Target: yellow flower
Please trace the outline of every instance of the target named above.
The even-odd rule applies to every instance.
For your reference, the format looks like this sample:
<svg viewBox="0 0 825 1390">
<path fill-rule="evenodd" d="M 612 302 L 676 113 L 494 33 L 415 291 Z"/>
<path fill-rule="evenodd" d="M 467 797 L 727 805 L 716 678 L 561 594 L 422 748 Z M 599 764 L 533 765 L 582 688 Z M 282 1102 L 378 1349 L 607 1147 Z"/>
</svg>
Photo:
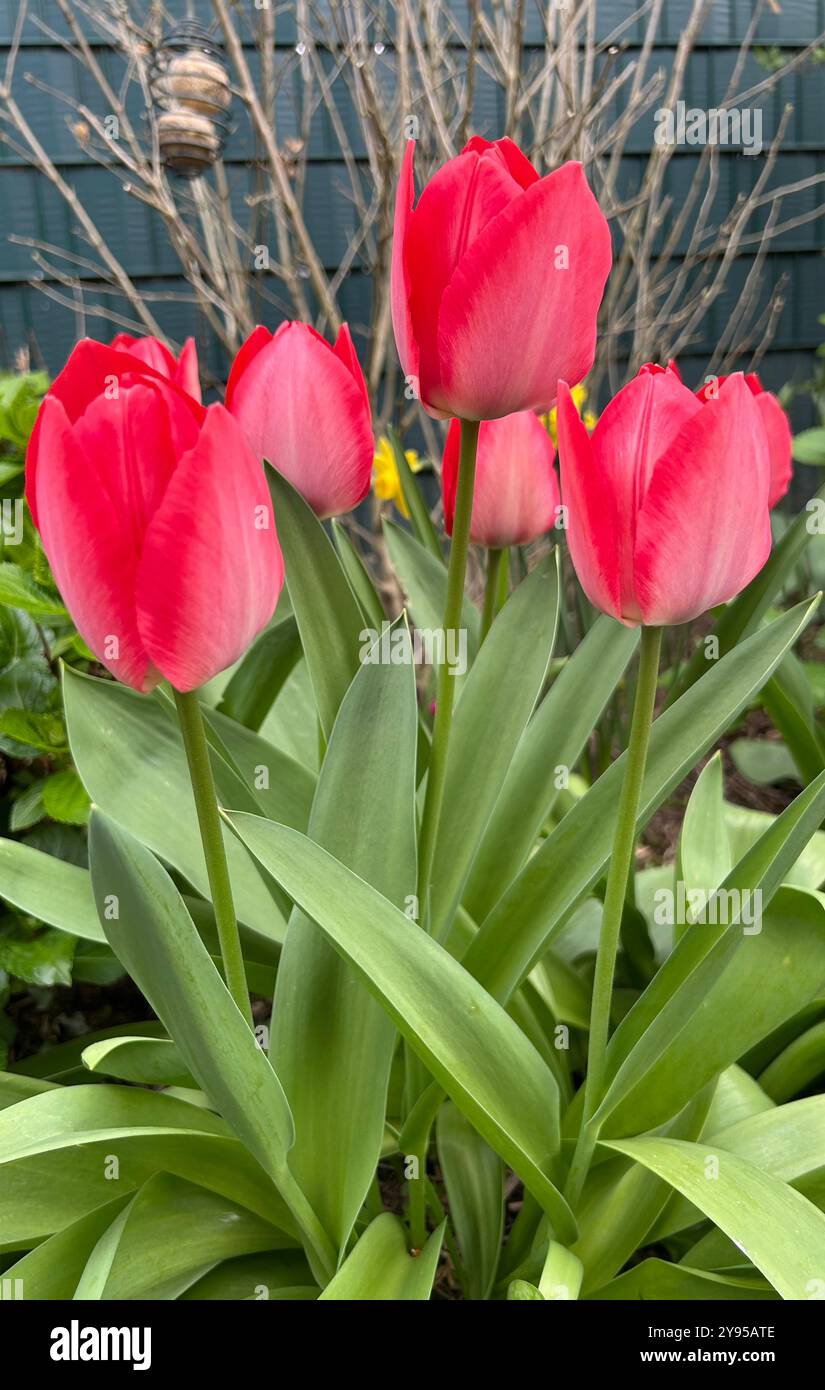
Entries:
<svg viewBox="0 0 825 1390">
<path fill-rule="evenodd" d="M 597 422 L 597 416 L 591 411 L 581 411 L 587 399 L 587 389 L 582 383 L 571 388 L 571 395 L 578 412 L 582 418 L 588 431 L 592 431 Z M 548 414 L 544 414 L 540 418 L 553 439 L 553 443 L 557 445 L 557 411 L 555 407 Z"/>
<path fill-rule="evenodd" d="M 373 481 L 375 493 L 379 499 L 392 501 L 404 517 L 409 518 L 409 511 L 404 498 L 393 449 L 390 440 L 385 436 L 381 436 L 378 441 L 373 463 Z M 412 472 L 419 472 L 421 465 L 417 452 L 413 450 L 407 450 L 404 455 Z"/>
</svg>

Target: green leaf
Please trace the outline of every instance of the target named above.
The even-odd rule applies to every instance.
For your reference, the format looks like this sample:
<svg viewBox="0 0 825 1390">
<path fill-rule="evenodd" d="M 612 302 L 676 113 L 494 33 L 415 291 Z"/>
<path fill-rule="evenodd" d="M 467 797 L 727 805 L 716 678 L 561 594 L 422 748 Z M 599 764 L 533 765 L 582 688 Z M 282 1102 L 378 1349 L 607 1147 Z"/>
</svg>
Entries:
<svg viewBox="0 0 825 1390">
<path fill-rule="evenodd" d="M 442 559 L 437 558 L 404 529 L 385 519 L 384 534 L 394 570 L 407 596 L 415 624 L 422 629 L 437 632 L 442 629 L 447 587 L 447 571 Z M 472 663 L 478 649 L 480 626 L 480 613 L 466 593 L 463 599 L 461 624 L 467 635 L 468 663 Z"/>
<path fill-rule="evenodd" d="M 811 690 L 802 667 L 793 654 L 789 652 L 761 694 L 764 707 L 787 744 L 803 782 L 812 781 L 825 767 L 825 742 L 817 724 Z"/>
<path fill-rule="evenodd" d="M 72 980 L 72 962 L 75 944 L 73 939 L 62 932 L 48 927 L 33 932 L 16 925 L 0 928 L 0 969 L 10 976 L 40 987 L 69 986 Z"/>
<path fill-rule="evenodd" d="M 825 428 L 815 427 L 803 431 L 793 437 L 792 452 L 794 460 L 799 463 L 816 466 L 825 466 Z"/>
<path fill-rule="evenodd" d="M 54 756 L 64 752 L 67 748 L 66 731 L 62 717 L 58 714 L 47 711 L 37 712 L 27 709 L 7 708 L 0 711 L 0 735 L 15 742 Z"/>
<path fill-rule="evenodd" d="M 358 654 L 363 621 L 359 606 L 324 527 L 298 492 L 273 468 L 267 467 L 267 475 L 284 556 L 289 594 L 300 633 L 303 650 L 312 681 L 320 723 L 325 737 L 329 739 L 339 706 L 358 668 Z"/>
<path fill-rule="evenodd" d="M 760 1075 L 759 1082 L 768 1095 L 776 1102 L 786 1101 L 810 1085 L 825 1073 L 825 1023 L 821 1022 L 808 1029 L 784 1048 Z"/>
<path fill-rule="evenodd" d="M 811 895 L 798 889 L 782 888 L 767 909 L 758 934 L 746 936 L 741 927 L 734 924 L 682 979 L 621 1065 L 614 1060 L 628 1047 L 619 1028 L 608 1054 L 610 1085 L 598 1113 L 604 1124 L 603 1132 L 615 1135 L 637 1133 L 652 1128 L 674 1114 L 711 1079 L 813 998 L 825 980 L 825 907 Z M 661 971 L 680 968 L 679 955 L 689 956 L 691 934 L 711 934 L 713 929 L 701 923 L 691 927 Z"/>
<path fill-rule="evenodd" d="M 82 1052 L 82 1063 L 89 1071 L 122 1080 L 146 1085 L 165 1086 L 191 1086 L 192 1078 L 182 1057 L 175 1044 L 169 1039 L 155 1039 L 130 1036 L 121 1036 L 90 1043 Z"/>
<path fill-rule="evenodd" d="M 105 937 L 98 921 L 87 871 L 23 843 L 0 837 L 0 895 L 23 912 L 73 935 L 90 941 L 105 942 Z"/>
<path fill-rule="evenodd" d="M 598 618 L 555 681 L 532 718 L 518 746 L 479 847 L 464 893 L 463 903 L 476 922 L 483 920 L 522 868 L 559 795 L 558 773 L 570 773 L 638 644 L 638 629 L 629 629 L 603 615 Z"/>
<path fill-rule="evenodd" d="M 63 693 L 74 763 L 92 801 L 139 840 L 160 855 L 205 897 L 211 896 L 185 755 L 172 708 L 161 696 L 145 697 L 115 682 L 95 679 L 65 668 Z M 228 832 L 225 843 L 236 908 L 240 919 L 267 941 L 282 940 L 285 924 L 272 896 L 251 858 Z M 212 758 L 219 800 L 227 805 L 250 804 L 247 790 L 235 772 L 214 752 Z"/>
<path fill-rule="evenodd" d="M 615 808 L 624 771 L 625 753 L 569 811 L 485 920 L 463 959 L 467 968 L 498 998 L 506 999 L 528 973 L 578 901 L 596 884 L 605 870 L 612 848 Z M 723 659 L 691 690 L 654 721 L 637 825 L 641 828 L 763 684 L 786 650 L 792 646 L 814 612 L 815 604 L 802 604 L 750 638 Z"/>
<path fill-rule="evenodd" d="M 174 1299 L 220 1260 L 271 1249 L 279 1241 L 279 1233 L 260 1217 L 220 1195 L 176 1177 L 161 1172 L 151 1177 L 101 1236 L 84 1269 L 75 1294 L 77 1300 L 117 1301 L 143 1299 Z"/>
<path fill-rule="evenodd" d="M 462 1260 L 462 1281 L 465 1297 L 471 1300 L 488 1299 L 494 1280 L 500 1252 L 504 1218 L 504 1171 L 501 1161 L 453 1104 L 441 1105 L 437 1119 L 437 1150 L 449 1201 L 450 1217 L 455 1229 Z"/>
<path fill-rule="evenodd" d="M 101 923 L 110 945 L 149 1001 L 179 1049 L 187 1067 L 233 1129 L 271 1176 L 280 1175 L 295 1136 L 291 1112 L 278 1080 L 213 965 L 182 900 L 165 870 L 150 852 L 132 836 L 95 810 L 90 823 L 90 858 L 93 890 Z"/>
<path fill-rule="evenodd" d="M 20 793 L 12 803 L 9 818 L 9 828 L 12 834 L 18 834 L 41 821 L 46 815 L 42 797 L 44 779 L 39 779 L 28 786 Z"/>
<path fill-rule="evenodd" d="M 22 610 L 37 619 L 56 616 L 67 617 L 66 609 L 58 597 L 50 594 L 35 583 L 29 574 L 17 564 L 6 561 L 0 563 L 0 603 Z"/>
<path fill-rule="evenodd" d="M 550 1162 L 558 1146 L 558 1087 L 553 1075 L 510 1017 L 444 949 L 394 906 L 311 841 L 292 830 L 245 814 L 227 816 L 246 844 L 309 917 L 315 921 L 366 982 L 435 1079 L 488 1142 L 517 1172 L 545 1209 L 562 1239 L 575 1238 L 575 1224 L 569 1209 L 548 1175 Z"/>
<path fill-rule="evenodd" d="M 98 1241 L 131 1198 L 125 1193 L 96 1208 L 48 1238 L 8 1268 L 2 1277 L 23 1281 L 24 1298 L 31 1301 L 69 1301 L 73 1299 L 76 1288 L 88 1259 Z"/>
<path fill-rule="evenodd" d="M 705 766 L 696 782 L 686 809 L 680 838 L 679 855 L 680 876 L 688 893 L 701 890 L 709 894 L 719 886 L 730 871 L 732 862 L 726 827 L 723 794 L 723 775 L 721 753 L 716 753 Z"/>
<path fill-rule="evenodd" d="M 799 776 L 795 762 L 785 743 L 773 739 L 753 738 L 739 738 L 730 743 L 728 750 L 736 768 L 745 778 L 759 786 L 767 786 L 789 780 L 798 782 Z"/>
<path fill-rule="evenodd" d="M 343 1251 L 374 1174 L 383 1142 L 387 1086 L 396 1034 L 388 1016 L 315 924 L 297 909 L 289 922 L 278 971 L 272 1021 L 271 1058 L 293 1110 L 297 1139 L 289 1161 L 292 1170 L 337 1249 Z M 409 644 L 407 664 L 363 664 L 342 702 L 320 774 L 308 835 L 401 908 L 416 888 L 416 831 L 415 782 L 417 717 L 414 675 Z"/>
<path fill-rule="evenodd" d="M 606 1146 L 637 1161 L 662 1177 L 697 1206 L 738 1245 L 785 1299 L 801 1300 L 810 1297 L 812 1288 L 820 1286 L 825 1262 L 825 1216 L 798 1192 L 739 1156 L 719 1151 L 716 1175 L 710 1178 L 705 1146 L 672 1139 L 645 1137 L 632 1140 L 613 1141 Z"/>
<path fill-rule="evenodd" d="M 431 874 L 429 914 L 430 930 L 439 939 L 444 940 L 458 905 L 476 849 L 505 780 L 513 756 L 540 695 L 550 661 L 557 626 L 559 597 L 558 552 L 554 552 L 519 585 L 496 619 L 461 690 L 454 716 L 448 754 L 445 790 Z"/>
<path fill-rule="evenodd" d="M 280 621 L 275 622 L 259 635 L 237 666 L 225 688 L 219 707 L 220 711 L 250 729 L 258 730 L 302 654 L 297 622 L 291 614 Z"/>
<path fill-rule="evenodd" d="M 26 1249 L 111 1199 L 115 1181 L 118 1193 L 133 1191 L 156 1171 L 168 1171 L 224 1195 L 271 1221 L 282 1233 L 283 1246 L 295 1245 L 294 1223 L 270 1179 L 216 1115 L 169 1096 L 136 1088 L 96 1084 L 54 1088 L 0 1111 L 0 1250 Z"/>
<path fill-rule="evenodd" d="M 338 519 L 333 519 L 331 525 L 339 557 L 352 589 L 358 601 L 365 621 L 380 633 L 386 620 L 386 615 L 370 574 L 364 561 L 358 551 L 347 528 Z"/>
<path fill-rule="evenodd" d="M 51 819 L 75 825 L 85 825 L 88 820 L 90 801 L 85 789 L 76 772 L 72 768 L 52 774 L 42 783 L 42 801 L 46 813 Z"/>
<path fill-rule="evenodd" d="M 294 1301 L 313 1300 L 317 1298 L 319 1290 L 313 1279 L 305 1258 L 301 1251 L 280 1251 L 240 1257 L 220 1264 L 187 1289 L 180 1297 L 180 1301 L 232 1300 L 236 1301 L 253 1300 Z"/>
<path fill-rule="evenodd" d="M 670 1263 L 661 1259 L 649 1258 L 587 1296 L 591 1300 L 618 1300 L 627 1301 L 648 1300 L 687 1301 L 694 1300 L 713 1302 L 725 1300 L 746 1301 L 777 1301 L 778 1295 L 754 1275 L 720 1275 Z"/>
<path fill-rule="evenodd" d="M 350 1301 L 429 1301 L 440 1252 L 444 1225 L 432 1234 L 421 1252 L 414 1256 L 409 1250 L 404 1226 L 397 1217 L 387 1212 L 372 1221 L 341 1268 L 320 1296 L 319 1300 Z"/>
</svg>

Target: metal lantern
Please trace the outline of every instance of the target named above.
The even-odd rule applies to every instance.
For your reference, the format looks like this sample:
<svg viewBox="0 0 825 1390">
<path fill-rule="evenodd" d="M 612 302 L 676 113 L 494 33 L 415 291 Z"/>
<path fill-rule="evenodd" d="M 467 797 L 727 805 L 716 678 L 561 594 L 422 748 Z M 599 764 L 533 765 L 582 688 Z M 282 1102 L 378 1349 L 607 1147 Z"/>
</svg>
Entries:
<svg viewBox="0 0 825 1390">
<path fill-rule="evenodd" d="M 160 153 L 165 166 L 176 174 L 189 178 L 198 177 L 220 157 L 227 137 L 231 92 L 228 73 L 221 51 L 206 28 L 195 20 L 187 20 L 170 32 L 156 48 L 151 66 L 150 81 Z"/>
</svg>

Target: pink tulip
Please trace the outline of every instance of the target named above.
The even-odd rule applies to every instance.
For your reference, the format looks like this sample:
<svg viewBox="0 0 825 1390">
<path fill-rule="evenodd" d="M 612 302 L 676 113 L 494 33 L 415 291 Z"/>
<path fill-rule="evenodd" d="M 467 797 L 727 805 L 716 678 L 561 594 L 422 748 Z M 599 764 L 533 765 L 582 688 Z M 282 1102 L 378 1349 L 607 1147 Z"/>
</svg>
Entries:
<svg viewBox="0 0 825 1390">
<path fill-rule="evenodd" d="M 283 323 L 274 335 L 262 325 L 255 329 L 235 357 L 227 386 L 226 405 L 242 427 L 256 457 L 267 460 L 291 482 L 321 519 L 350 511 L 362 501 L 370 489 L 374 449 L 369 398 L 365 381 L 347 325 L 343 325 L 333 347 L 307 323 Z"/>
<path fill-rule="evenodd" d="M 121 332 L 113 338 L 110 345 L 115 350 L 129 352 L 182 389 L 198 401 L 202 401 L 196 345 L 193 338 L 186 339 L 178 359 L 163 342 L 153 336 L 134 337 Z"/>
<path fill-rule="evenodd" d="M 672 370 L 646 366 L 604 409 L 591 438 L 579 417 L 566 384 L 560 383 L 558 426 L 562 498 L 567 510 L 569 549 L 583 589 L 596 607 L 629 625 L 682 623 L 735 596 L 762 569 L 772 547 L 769 512 L 770 466 L 768 444 L 761 412 L 741 373 L 731 377 L 717 399 L 700 402 Z"/>
<path fill-rule="evenodd" d="M 777 397 L 764 389 L 757 373 L 749 373 L 743 378 L 756 401 L 766 430 L 769 450 L 771 474 L 769 504 L 772 508 L 787 492 L 793 475 L 792 458 L 792 436 L 788 418 Z M 707 400 L 720 393 L 731 379 L 729 376 L 721 376 L 706 382 L 696 393 L 700 400 Z"/>
<path fill-rule="evenodd" d="M 489 142 L 476 136 L 427 183 L 414 209 L 413 141 L 408 142 L 397 193 L 391 283 L 391 306 L 397 349 L 408 382 L 431 416 L 487 420 L 526 410 L 547 411 L 554 403 L 560 377 L 574 384 L 584 377 L 594 361 L 597 313 L 612 260 L 609 228 L 578 163 L 569 162 L 542 178 L 511 139 Z"/>
<path fill-rule="evenodd" d="M 560 497 L 554 466 L 555 452 L 551 438 L 534 412 L 524 411 L 480 424 L 470 537 L 473 542 L 491 548 L 527 543 L 547 532 L 556 520 Z M 446 531 L 451 536 L 457 486 L 460 443 L 460 421 L 453 420 L 449 428 L 443 457 L 441 477 Z"/>
<path fill-rule="evenodd" d="M 205 408 L 134 355 L 86 339 L 78 344 L 41 405 L 27 454 L 27 498 L 58 587 L 87 645 L 118 679 L 138 690 L 148 691 L 164 676 L 179 691 L 192 690 L 235 661 L 272 616 L 283 581 L 283 565 L 265 476 L 236 423 L 221 404 Z"/>
</svg>

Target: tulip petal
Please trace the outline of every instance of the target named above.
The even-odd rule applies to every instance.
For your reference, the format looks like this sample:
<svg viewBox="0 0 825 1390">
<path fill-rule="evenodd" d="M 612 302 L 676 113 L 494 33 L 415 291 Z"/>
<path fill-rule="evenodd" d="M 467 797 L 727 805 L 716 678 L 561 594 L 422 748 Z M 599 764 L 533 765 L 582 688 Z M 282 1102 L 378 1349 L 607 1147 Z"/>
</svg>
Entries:
<svg viewBox="0 0 825 1390">
<path fill-rule="evenodd" d="M 106 488 L 100 485 L 97 454 L 81 448 L 61 402 L 51 394 L 44 400 L 38 419 L 40 439 L 38 470 L 31 486 L 40 496 L 38 528 L 59 590 L 84 641 L 114 676 L 137 690 L 151 689 L 160 676 L 153 670 L 139 634 L 134 604 L 135 577 L 140 553 L 137 535 L 121 507 L 114 505 Z"/>
<path fill-rule="evenodd" d="M 194 338 L 190 337 L 185 341 L 177 363 L 174 379 L 177 385 L 199 402 L 203 401 L 200 384 L 197 350 Z"/>
<path fill-rule="evenodd" d="M 740 373 L 731 377 L 717 399 L 708 401 L 671 442 L 665 455 L 656 463 L 638 520 L 635 562 L 635 588 L 644 623 L 658 625 L 687 621 L 713 606 L 730 600 L 759 572 L 770 554 L 771 534 L 768 504 L 770 473 L 767 441 L 759 409 Z"/>
<path fill-rule="evenodd" d="M 769 504 L 771 508 L 787 493 L 793 475 L 792 456 L 792 435 L 789 420 L 778 399 L 772 393 L 762 390 L 755 398 L 762 417 L 767 436 L 771 470 L 771 478 Z"/>
<path fill-rule="evenodd" d="M 538 181 L 540 176 L 538 172 L 516 143 L 506 136 L 494 142 L 489 142 L 482 137 L 475 136 L 468 141 L 461 153 L 473 151 L 488 157 L 500 159 L 506 166 L 509 172 L 523 190 Z"/>
<path fill-rule="evenodd" d="M 524 409 L 548 410 L 555 401 L 558 379 L 577 384 L 592 366 L 595 353 L 597 312 L 611 264 L 611 243 L 608 225 L 585 179 L 581 164 L 570 162 L 528 187 L 487 225 L 463 257 L 441 298 L 438 327 L 438 387 L 428 397 L 424 380 L 421 391 L 429 406 L 471 419 L 492 418 Z"/>
<path fill-rule="evenodd" d="M 567 537 L 570 553 L 580 582 L 587 596 L 596 607 L 618 619 L 622 618 L 620 582 L 620 544 L 618 516 L 614 494 L 600 476 L 592 440 L 579 416 L 567 383 L 560 380 L 558 387 L 557 427 L 562 500 L 567 512 Z"/>
<path fill-rule="evenodd" d="M 343 322 L 339 331 L 333 350 L 334 355 L 347 367 L 356 385 L 362 394 L 367 412 L 371 410 L 368 390 L 364 374 L 359 362 L 348 324 Z"/>
<path fill-rule="evenodd" d="M 161 504 L 148 527 L 138 569 L 135 595 L 138 624 L 144 646 L 158 670 L 179 690 L 192 690 L 239 658 L 272 615 L 283 583 L 283 564 L 263 468 L 244 441 L 240 428 L 223 406 L 210 406 L 197 444 L 181 458 Z"/>
<path fill-rule="evenodd" d="M 415 338 L 410 307 L 410 278 L 407 265 L 406 240 L 414 204 L 414 163 L 415 141 L 410 140 L 407 144 L 398 183 L 395 207 L 390 290 L 391 314 L 397 350 L 405 377 L 414 379 L 416 383 L 420 380 L 419 348 Z"/>
<path fill-rule="evenodd" d="M 364 386 L 356 382 L 351 364 L 346 365 L 325 340 L 305 323 L 284 324 L 263 352 L 259 351 L 237 378 L 231 398 L 231 408 L 258 459 L 266 459 L 298 489 L 321 518 L 348 512 L 363 500 L 370 488 L 374 447 L 371 423 Z"/>
<path fill-rule="evenodd" d="M 254 359 L 273 339 L 273 333 L 263 325 L 258 325 L 241 346 L 233 361 L 228 378 L 224 401 L 225 407 L 231 411 L 235 391 L 239 382 L 247 368 Z M 289 325 L 285 324 L 277 331 L 280 332 Z"/>
</svg>

